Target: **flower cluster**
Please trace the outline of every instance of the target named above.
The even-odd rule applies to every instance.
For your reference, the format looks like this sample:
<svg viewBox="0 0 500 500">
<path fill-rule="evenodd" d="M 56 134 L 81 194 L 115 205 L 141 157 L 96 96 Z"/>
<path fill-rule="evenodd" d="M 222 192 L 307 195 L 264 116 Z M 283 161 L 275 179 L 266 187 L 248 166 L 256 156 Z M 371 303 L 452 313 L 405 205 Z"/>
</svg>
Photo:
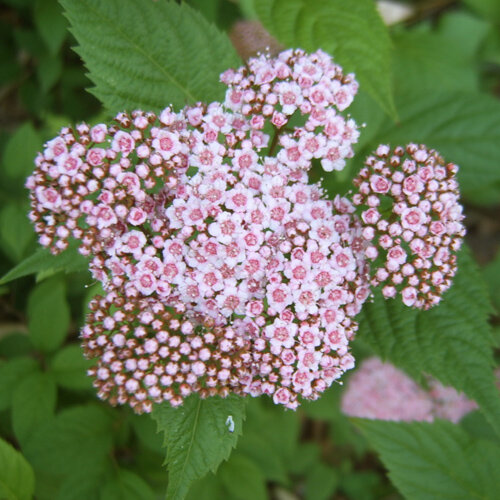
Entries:
<svg viewBox="0 0 500 500">
<path fill-rule="evenodd" d="M 91 258 L 90 267 L 94 277 L 101 281 L 107 294 L 91 301 L 91 313 L 82 334 L 86 354 L 99 360 L 92 372 L 99 395 L 115 404 L 129 403 L 137 412 L 150 411 L 152 403 L 167 401 L 176 406 L 191 392 L 207 395 L 232 393 L 272 396 L 275 402 L 295 409 L 298 397 L 315 398 L 354 363 L 347 346 L 356 329 L 355 316 L 368 295 L 367 274 L 360 224 L 349 201 L 338 197 L 333 203 L 324 199 L 320 187 L 308 184 L 308 172 L 313 158 L 328 157 L 328 148 L 339 147 L 337 162 L 351 154 L 350 144 L 357 138 L 356 126 L 334 110 L 348 105 L 342 95 L 356 88 L 322 52 L 309 56 L 297 51 L 282 54 L 276 59 L 257 58 L 249 74 L 239 79 L 244 70 L 234 73 L 225 106 L 218 103 L 188 107 L 175 114 L 169 107 L 159 115 L 137 111 L 129 115 L 120 112 L 112 127 L 79 125 L 76 130 L 64 129 L 37 158 L 37 170 L 27 181 L 32 200 L 31 216 L 42 243 L 56 252 L 66 249 L 70 236 L 81 241 L 80 251 Z M 296 109 L 287 95 L 296 91 L 303 115 L 310 113 L 305 126 L 289 134 L 277 125 L 277 113 L 289 117 Z M 270 145 L 265 122 L 275 132 L 274 143 L 284 146 L 275 157 L 261 154 Z M 256 111 L 264 98 L 275 111 L 269 115 Z M 311 105 L 311 85 L 327 96 Z M 235 92 L 242 91 L 242 108 L 236 106 Z"/>
<path fill-rule="evenodd" d="M 392 150 L 386 145 L 379 146 L 376 152 L 367 158 L 364 167 L 354 181 L 359 190 L 353 197 L 353 203 L 363 208 L 361 215 L 364 226 L 363 237 L 370 244 L 366 250 L 367 258 L 374 260 L 371 282 L 373 286 L 383 285 L 382 292 L 386 298 L 391 298 L 400 293 L 405 304 L 426 310 L 439 302 L 443 293 L 451 286 L 451 280 L 456 271 L 456 253 L 460 247 L 465 230 L 461 222 L 463 218 L 456 178 L 458 167 L 451 163 L 446 164 L 436 151 L 410 143 L 406 148 L 397 147 Z"/>
<path fill-rule="evenodd" d="M 175 407 L 194 391 L 202 397 L 232 394 L 270 395 L 275 403 L 296 409 L 299 397 L 313 400 L 355 363 L 348 348 L 358 326 L 354 319 L 370 292 L 369 260 L 375 257 L 376 244 L 386 249 L 394 286 L 407 279 L 411 287 L 417 287 L 404 264 L 400 282 L 393 264 L 395 247 L 403 248 L 399 235 L 419 257 L 410 263 L 420 284 L 415 300 L 408 300 L 408 286 L 403 292 L 405 303 L 419 307 L 432 304 L 449 283 L 455 260 L 441 250 L 451 245 L 456 250 L 462 229 L 455 196 L 454 171 L 431 152 L 425 158 L 411 145 L 407 153 L 416 156 L 413 167 L 406 160 L 399 175 L 390 171 L 400 164 L 391 157 L 391 168 L 385 166 L 388 151 L 378 149 L 379 162 L 371 159 L 357 180 L 361 193 L 354 196 L 355 205 L 369 205 L 359 219 L 352 203 L 343 197 L 327 200 L 320 186 L 309 183 L 308 170 L 317 162 L 327 171 L 342 169 L 359 135 L 355 122 L 342 114 L 357 92 L 357 83 L 321 51 L 309 55 L 297 50 L 251 59 L 246 67 L 225 72 L 220 78 L 228 87 L 224 103 L 196 104 L 175 113 L 169 106 L 159 114 L 140 111 L 118 114 L 111 126 L 81 124 L 74 129 L 64 128 L 36 159 L 36 170 L 26 183 L 31 192 L 31 216 L 41 244 L 57 253 L 66 249 L 70 238 L 80 241 L 80 252 L 89 258 L 92 275 L 103 284 L 105 295 L 94 297 L 82 336 L 85 354 L 98 360 L 92 371 L 99 396 L 115 404 L 128 404 L 138 412 L 151 412 L 152 404 L 168 401 Z M 378 212 L 378 195 L 390 192 L 396 199 L 392 213 L 404 218 L 398 234 L 395 222 L 374 225 L 372 212 Z M 407 209 L 423 213 L 421 224 L 407 228 Z M 406 191 L 415 170 L 422 179 L 410 196 Z M 384 246 L 385 230 L 394 238 L 394 244 Z M 389 186 L 386 191 L 374 191 L 382 180 Z M 384 281 L 378 270 L 370 284 Z M 439 280 L 432 265 L 439 267 L 443 280 Z M 423 287 L 431 272 L 431 288 Z M 430 224 L 432 237 L 422 230 Z M 433 256 L 433 264 L 427 267 L 427 257 Z M 428 255 L 427 245 L 437 249 Z M 398 147 L 394 158 L 403 157 Z"/>
<path fill-rule="evenodd" d="M 403 372 L 393 366 L 374 357 L 364 360 L 356 372 L 350 378 L 347 388 L 342 397 L 342 410 L 346 415 L 355 417 L 397 421 L 432 421 L 436 418 L 445 419 L 457 423 L 463 416 L 477 408 L 476 402 L 470 400 L 463 394 L 450 387 L 446 387 L 434 379 L 428 378 L 428 390 L 421 387 Z"/>
</svg>

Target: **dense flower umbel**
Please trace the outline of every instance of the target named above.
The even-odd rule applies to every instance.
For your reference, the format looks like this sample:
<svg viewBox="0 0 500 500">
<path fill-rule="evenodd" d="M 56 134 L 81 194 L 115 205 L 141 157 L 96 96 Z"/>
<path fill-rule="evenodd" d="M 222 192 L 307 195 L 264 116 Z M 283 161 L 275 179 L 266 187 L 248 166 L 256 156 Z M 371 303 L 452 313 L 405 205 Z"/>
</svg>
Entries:
<svg viewBox="0 0 500 500">
<path fill-rule="evenodd" d="M 428 378 L 428 390 L 425 390 L 404 373 L 389 363 L 385 363 L 375 357 L 364 360 L 356 372 L 351 377 L 342 398 L 342 409 L 345 414 L 356 417 L 374 419 L 401 421 L 431 421 L 435 418 L 442 418 L 456 423 L 465 415 L 477 408 L 476 403 L 468 399 L 463 393 L 459 393 L 451 387 L 446 387 L 434 379 Z"/>
<path fill-rule="evenodd" d="M 363 236 L 371 244 L 366 250 L 366 256 L 374 261 L 371 284 L 375 286 L 383 284 L 382 293 L 387 298 L 393 297 L 399 292 L 405 305 L 428 309 L 439 302 L 443 293 L 451 286 L 451 280 L 456 271 L 456 253 L 460 247 L 465 230 L 461 222 L 463 218 L 456 178 L 458 167 L 451 163 L 446 164 L 438 153 L 421 145 L 410 144 L 406 148 L 396 147 L 393 151 L 387 146 L 379 146 L 375 153 L 368 157 L 362 170 L 354 181 L 359 190 L 353 197 L 354 204 L 362 206 Z"/>
<path fill-rule="evenodd" d="M 308 55 L 299 50 L 283 52 L 275 59 L 263 56 L 250 60 L 246 67 L 225 72 L 220 79 L 229 86 L 224 103 L 200 104 L 175 112 L 168 108 L 158 115 L 141 111 L 118 114 L 112 126 L 80 124 L 75 130 L 64 128 L 36 159 L 36 170 L 26 183 L 31 192 L 31 218 L 43 244 L 56 254 L 66 248 L 70 237 L 80 241 L 80 253 L 89 257 L 92 275 L 103 284 L 105 295 L 94 298 L 82 335 L 85 353 L 98 361 L 92 372 L 99 395 L 114 404 L 129 404 L 138 412 L 150 412 L 153 403 L 168 401 L 175 406 L 194 391 L 202 396 L 235 394 L 270 395 L 276 403 L 295 409 L 299 397 L 314 399 L 355 363 L 347 347 L 357 328 L 354 318 L 369 294 L 370 274 L 367 264 L 383 238 L 369 235 L 373 225 L 365 211 L 361 220 L 354 213 L 354 206 L 345 198 L 325 199 L 320 186 L 308 184 L 308 171 L 315 161 L 328 171 L 342 169 L 359 135 L 355 122 L 340 113 L 349 106 L 357 90 L 357 83 L 321 51 Z M 449 237 L 460 234 L 461 226 L 450 226 L 451 198 L 441 194 L 455 189 L 450 167 L 443 175 L 437 167 L 431 173 L 441 181 L 435 190 L 426 176 L 419 200 L 397 199 L 400 212 L 437 190 L 442 209 L 433 208 Z M 428 306 L 449 283 L 453 258 L 439 254 L 443 283 L 433 276 L 430 290 L 419 288 L 419 297 L 411 302 L 402 290 L 407 305 Z M 360 195 L 354 201 L 377 207 L 365 177 L 373 162 L 359 176 Z M 418 262 L 412 263 L 419 280 L 427 279 Z M 378 176 L 388 175 L 389 170 L 374 166 Z M 442 234 L 435 246 L 450 244 Z M 427 242 L 420 228 L 414 232 Z M 381 235 L 388 228 L 376 225 Z"/>
</svg>

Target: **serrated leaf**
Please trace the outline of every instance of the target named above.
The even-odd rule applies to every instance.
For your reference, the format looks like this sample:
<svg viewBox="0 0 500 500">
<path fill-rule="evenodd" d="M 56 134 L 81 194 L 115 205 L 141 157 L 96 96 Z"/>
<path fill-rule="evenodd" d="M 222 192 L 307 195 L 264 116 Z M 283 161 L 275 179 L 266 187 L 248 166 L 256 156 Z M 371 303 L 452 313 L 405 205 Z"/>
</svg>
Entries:
<svg viewBox="0 0 500 500">
<path fill-rule="evenodd" d="M 382 460 L 389 471 L 389 476 L 405 497 L 417 500 L 441 499 L 446 500 L 469 500 L 475 498 L 487 500 L 495 500 L 500 490 L 500 476 L 497 471 L 500 460 L 500 447 L 490 442 L 472 439 L 458 426 L 446 421 L 436 421 L 432 424 L 420 422 L 409 423 L 354 419 L 381 456 Z"/>
<path fill-rule="evenodd" d="M 156 497 L 154 492 L 148 484 L 136 474 L 130 471 L 121 468 L 117 470 L 115 477 L 105 483 L 100 492 L 100 500 L 155 500 Z"/>
<path fill-rule="evenodd" d="M 236 500 L 265 500 L 268 498 L 264 476 L 256 463 L 240 453 L 236 452 L 229 461 L 223 464 L 220 468 L 218 475 L 227 493 L 226 497 Z"/>
<path fill-rule="evenodd" d="M 152 415 L 158 425 L 158 430 L 164 432 L 167 455 L 166 462 L 169 474 L 169 479 L 167 491 L 167 500 L 183 499 L 193 481 L 202 477 L 210 471 L 215 472 L 222 461 L 227 460 L 242 431 L 242 424 L 245 417 L 245 399 L 240 397 L 231 395 L 226 398 L 213 397 L 203 400 L 196 395 L 192 395 L 184 401 L 183 406 L 172 408 L 168 402 L 154 407 Z M 230 415 L 234 423 L 234 431 L 231 433 L 226 422 Z"/>
<path fill-rule="evenodd" d="M 57 0 L 36 0 L 34 11 L 34 20 L 38 30 L 44 42 L 49 49 L 50 53 L 54 55 L 58 53 L 67 34 L 67 22 L 63 15 L 59 4 Z"/>
<path fill-rule="evenodd" d="M 209 23 L 201 14 L 184 3 L 180 5 L 173 2 L 145 2 L 141 0 L 61 0 L 73 32 L 79 44 L 77 50 L 89 70 L 89 75 L 95 86 L 92 91 L 111 112 L 140 109 L 158 111 L 171 104 L 177 108 L 200 101 L 220 100 L 224 94 L 224 87 L 219 82 L 219 74 L 228 68 L 239 65 L 238 58 L 228 38 Z"/>
<path fill-rule="evenodd" d="M 68 332 L 70 317 L 69 305 L 66 299 L 66 289 L 64 281 L 59 277 L 55 277 L 46 280 L 36 286 L 32 291 L 28 299 L 28 324 L 30 335 L 34 346 L 44 352 L 52 352 L 61 346 Z"/>
<path fill-rule="evenodd" d="M 30 465 L 22 455 L 4 440 L 0 438 L 0 498 L 7 500 L 31 500 L 34 492 L 34 476 L 33 471 Z"/>
<path fill-rule="evenodd" d="M 92 405 L 86 406 L 75 406 L 63 411 L 39 427 L 25 446 L 25 454 L 33 465 L 36 471 L 53 474 L 61 478 L 66 478 L 83 470 L 90 474 L 97 474 L 107 466 L 112 443 L 112 419 L 102 408 Z"/>
<path fill-rule="evenodd" d="M 463 196 L 475 202 L 483 204 L 500 200 L 500 170 L 497 165 L 500 154 L 500 100 L 488 95 L 470 92 L 454 92 L 422 93 L 416 91 L 412 93 L 398 96 L 397 103 L 400 120 L 398 124 L 394 124 L 388 120 L 383 124 L 368 146 L 358 153 L 356 162 L 360 166 L 365 157 L 381 143 L 389 143 L 393 145 L 404 145 L 410 142 L 422 143 L 439 151 L 447 161 L 457 163 L 460 168 L 458 175 Z"/>
<path fill-rule="evenodd" d="M 12 407 L 12 416 L 14 433 L 19 442 L 24 445 L 37 427 L 54 415 L 57 396 L 57 391 L 55 383 L 51 375 L 47 373 L 35 372 L 25 378 L 16 389 L 13 396 Z"/>
<path fill-rule="evenodd" d="M 4 410 L 10 407 L 12 403 L 12 396 L 19 383 L 27 376 L 38 369 L 38 364 L 34 359 L 27 357 L 21 357 L 0 362 L 0 411 Z"/>
<path fill-rule="evenodd" d="M 3 207 L 0 213 L 0 238 L 2 249 L 14 262 L 18 261 L 22 258 L 31 242 L 34 240 L 34 233 L 31 225 L 27 217 L 27 210 L 15 203 L 9 203 Z"/>
<path fill-rule="evenodd" d="M 92 383 L 91 378 L 87 376 L 87 371 L 93 364 L 91 361 L 84 358 L 83 351 L 79 345 L 68 345 L 56 353 L 50 364 L 51 373 L 59 386 L 69 389 L 78 390 L 92 389 Z"/>
<path fill-rule="evenodd" d="M 2 172 L 12 179 L 23 180 L 34 170 L 34 159 L 37 152 L 41 149 L 42 141 L 38 133 L 30 122 L 27 122 L 20 126 L 9 139 L 5 147 L 2 160 Z"/>
<path fill-rule="evenodd" d="M 44 248 L 38 250 L 33 254 L 25 259 L 3 276 L 0 280 L 0 286 L 14 280 L 31 274 L 43 272 L 54 274 L 62 270 L 67 273 L 72 272 L 83 271 L 87 269 L 88 265 L 86 260 L 77 250 L 78 245 L 73 242 L 71 242 L 67 250 L 55 256 L 51 254 L 49 250 Z"/>
<path fill-rule="evenodd" d="M 423 311 L 408 308 L 396 299 L 384 300 L 379 292 L 372 303 L 365 304 L 360 315 L 359 337 L 367 342 L 382 359 L 390 361 L 418 380 L 424 372 L 433 376 L 443 383 L 464 392 L 478 403 L 490 423 L 500 436 L 500 398 L 493 373 L 492 338 L 488 320 L 490 307 L 486 289 L 476 265 L 466 248 L 459 253 L 458 270 L 452 286 L 445 294 L 441 303 L 431 310 Z"/>
<path fill-rule="evenodd" d="M 395 118 L 396 112 L 392 92 L 391 43 L 388 32 L 372 0 L 358 0 L 347 5 L 344 0 L 253 0 L 256 13 L 267 30 L 286 46 L 312 51 L 320 48 L 331 54 L 348 72 L 355 72 L 362 88 L 368 91 L 389 115 Z"/>
</svg>

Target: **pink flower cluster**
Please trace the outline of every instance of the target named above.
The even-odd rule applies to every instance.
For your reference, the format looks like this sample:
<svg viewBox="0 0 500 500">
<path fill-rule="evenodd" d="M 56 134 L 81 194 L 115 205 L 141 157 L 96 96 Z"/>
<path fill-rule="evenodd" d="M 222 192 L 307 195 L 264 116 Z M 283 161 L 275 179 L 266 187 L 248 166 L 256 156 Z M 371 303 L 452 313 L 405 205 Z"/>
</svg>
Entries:
<svg viewBox="0 0 500 500">
<path fill-rule="evenodd" d="M 92 372 L 99 395 L 115 404 L 129 403 L 137 412 L 151 411 L 152 403 L 167 401 L 176 406 L 193 391 L 203 396 L 232 393 L 272 396 L 275 402 L 295 409 L 298 396 L 313 399 L 354 364 L 347 346 L 357 327 L 354 318 L 368 294 L 360 224 L 349 201 L 338 197 L 333 203 L 324 199 L 320 187 L 308 184 L 307 172 L 313 158 L 325 155 L 325 148 L 340 147 L 338 161 L 351 154 L 350 143 L 357 138 L 356 126 L 334 110 L 347 105 L 345 94 L 356 87 L 324 53 L 288 52 L 274 60 L 259 58 L 250 73 L 236 83 L 243 70 L 235 74 L 226 100 L 233 108 L 216 103 L 189 107 L 176 114 L 169 107 L 159 115 L 137 111 L 130 115 L 119 113 L 112 127 L 79 125 L 76 130 L 64 129 L 37 158 L 37 170 L 26 182 L 31 191 L 33 221 L 41 243 L 56 252 L 66 249 L 70 236 L 81 241 L 80 251 L 91 258 L 90 269 L 108 293 L 91 301 L 89 318 L 81 333 L 86 354 L 99 360 Z M 292 115 L 292 103 L 279 107 L 286 84 L 299 94 L 302 114 L 310 113 L 305 126 L 289 134 L 277 125 L 276 114 Z M 265 127 L 274 132 L 273 142 L 283 146 L 276 156 L 261 154 L 270 143 Z M 276 113 L 258 115 L 257 110 L 262 99 L 273 103 Z M 310 104 L 311 87 L 327 96 Z M 234 92 L 242 90 L 242 110 L 236 108 Z M 316 127 L 328 129 L 313 135 Z"/>
<path fill-rule="evenodd" d="M 462 393 L 458 393 L 453 387 L 446 387 L 434 379 L 428 378 L 428 387 L 426 391 L 404 373 L 389 363 L 384 363 L 378 358 L 373 357 L 363 361 L 357 371 L 350 377 L 347 388 L 342 397 L 342 411 L 349 416 L 372 419 L 399 421 L 432 421 L 436 418 L 446 419 L 455 423 L 468 413 L 476 409 L 478 404 L 470 400 Z"/>
<path fill-rule="evenodd" d="M 364 167 L 354 181 L 359 190 L 353 197 L 354 204 L 362 207 L 361 217 L 364 225 L 363 238 L 370 243 L 365 252 L 367 257 L 373 260 L 371 285 L 376 286 L 383 284 L 382 293 L 388 299 L 400 293 L 405 304 L 426 310 L 439 302 L 443 293 L 451 286 L 451 280 L 456 271 L 456 253 L 460 247 L 465 231 L 461 206 L 458 201 L 459 195 L 456 177 L 458 167 L 451 163 L 446 164 L 436 151 L 410 143 L 406 148 L 397 147 L 392 150 L 386 145 L 379 146 L 376 152 L 366 160 Z"/>
<path fill-rule="evenodd" d="M 113 126 L 81 124 L 74 129 L 64 128 L 36 159 L 36 170 L 28 180 L 32 209 L 30 214 L 41 243 L 55 253 L 65 250 L 71 237 L 80 242 L 80 253 L 89 257 L 91 274 L 104 286 L 105 295 L 94 298 L 82 337 L 86 356 L 98 359 L 91 372 L 100 397 L 114 404 L 129 404 L 138 412 L 150 412 L 153 404 L 168 401 L 175 406 L 194 391 L 202 397 L 232 393 L 271 396 L 275 403 L 296 409 L 299 397 L 313 400 L 355 363 L 348 346 L 357 329 L 355 318 L 370 293 L 369 259 L 375 258 L 377 244 L 393 256 L 395 246 L 403 248 L 399 235 L 421 258 L 411 263 L 417 282 L 425 284 L 431 272 L 432 288 L 419 288 L 415 300 L 408 300 L 408 286 L 403 292 L 405 303 L 419 307 L 430 305 L 448 285 L 455 260 L 441 249 L 450 246 L 456 250 L 462 229 L 457 214 L 453 168 L 440 168 L 441 162 L 433 152 L 425 158 L 411 145 L 407 154 L 417 154 L 415 165 L 394 176 L 385 164 L 389 152 L 379 150 L 380 161 L 371 160 L 358 179 L 360 194 L 354 197 L 355 204 L 370 206 L 359 219 L 350 200 L 337 196 L 333 202 L 326 199 L 319 185 L 309 184 L 308 171 L 316 161 L 327 171 L 342 169 L 359 135 L 355 122 L 341 114 L 350 104 L 358 88 L 352 75 L 345 76 L 328 55 L 320 51 L 310 55 L 297 50 L 284 52 L 273 59 L 263 56 L 250 60 L 246 67 L 225 72 L 220 79 L 229 86 L 224 103 L 198 104 L 176 112 L 168 107 L 159 114 L 137 111 L 117 114 Z M 422 222 L 410 229 L 425 244 L 439 248 L 433 258 L 444 278 L 440 281 L 425 265 L 425 254 L 409 235 L 407 209 L 422 211 Z M 398 222 L 374 225 L 371 214 L 388 191 L 397 199 L 391 217 L 402 216 L 401 232 L 392 234 Z M 406 179 L 415 169 L 422 179 L 410 197 L 404 198 Z M 387 191 L 371 191 L 374 177 L 390 184 Z M 383 232 L 390 231 L 394 246 L 384 246 Z M 404 279 L 408 279 L 411 288 L 418 286 L 405 270 Z M 431 224 L 432 241 L 422 230 Z M 378 271 L 371 284 L 383 281 Z M 387 268 L 395 277 L 397 269 L 389 263 Z M 438 233 L 434 219 L 445 227 Z M 391 169 L 397 162 L 391 157 Z"/>
</svg>

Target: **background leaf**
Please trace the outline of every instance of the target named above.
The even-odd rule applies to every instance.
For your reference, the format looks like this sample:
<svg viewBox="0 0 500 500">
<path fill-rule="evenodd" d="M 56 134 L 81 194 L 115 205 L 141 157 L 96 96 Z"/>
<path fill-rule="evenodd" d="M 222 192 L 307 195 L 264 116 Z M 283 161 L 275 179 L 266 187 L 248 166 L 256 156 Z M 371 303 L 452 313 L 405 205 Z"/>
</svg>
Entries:
<svg viewBox="0 0 500 500">
<path fill-rule="evenodd" d="M 30 336 L 35 347 L 45 352 L 50 352 L 56 350 L 62 343 L 68 332 L 70 317 L 69 306 L 66 299 L 64 281 L 59 277 L 54 277 L 46 280 L 36 286 L 31 293 L 28 300 L 28 321 Z"/>
<path fill-rule="evenodd" d="M 38 368 L 38 364 L 34 359 L 27 357 L 18 357 L 20 358 L 11 359 L 6 361 L 0 362 L 0 411 L 10 407 L 12 403 L 12 397 L 18 385 L 24 378 L 34 372 Z"/>
<path fill-rule="evenodd" d="M 15 434 L 21 444 L 26 443 L 35 429 L 54 414 L 57 396 L 57 389 L 54 381 L 51 375 L 47 373 L 36 372 L 24 378 L 17 388 L 13 396 L 12 412 L 13 426 Z"/>
<path fill-rule="evenodd" d="M 421 379 L 422 372 L 432 375 L 446 385 L 451 385 L 464 392 L 478 403 L 490 423 L 500 436 L 500 398 L 493 373 L 492 339 L 488 318 L 490 306 L 484 282 L 468 250 L 464 249 L 459 253 L 458 268 L 453 285 L 445 294 L 440 305 L 428 311 L 409 309 L 396 299 L 386 300 L 378 292 L 373 303 L 366 303 L 360 315 L 360 326 L 358 338 L 365 340 L 378 356 L 393 363 L 417 380 Z"/>
<path fill-rule="evenodd" d="M 154 492 L 146 482 L 133 472 L 121 468 L 117 470 L 115 477 L 106 483 L 104 485 L 100 492 L 100 500 L 155 500 L 156 497 Z"/>
<path fill-rule="evenodd" d="M 34 11 L 34 20 L 40 34 L 48 48 L 51 54 L 57 54 L 67 35 L 67 21 L 62 15 L 61 8 L 57 0 L 36 0 Z"/>
<path fill-rule="evenodd" d="M 229 498 L 236 500 L 265 500 L 268 498 L 266 490 L 264 476 L 259 468 L 254 462 L 238 452 L 236 452 L 227 463 L 222 464 L 218 473 L 220 479 L 228 494 Z"/>
<path fill-rule="evenodd" d="M 225 398 L 213 397 L 202 400 L 196 395 L 192 395 L 184 401 L 183 405 L 177 408 L 172 408 L 168 402 L 154 407 L 152 414 L 158 425 L 158 430 L 164 432 L 167 455 L 166 461 L 169 473 L 169 479 L 167 491 L 167 499 L 175 500 L 184 498 L 192 482 L 202 477 L 210 471 L 215 472 L 222 461 L 227 460 L 242 431 L 242 424 L 245 417 L 245 402 L 244 398 L 232 395 Z M 228 416 L 232 416 L 235 425 L 234 432 L 229 432 L 226 422 Z"/>
<path fill-rule="evenodd" d="M 392 93 L 391 42 L 386 28 L 372 0 L 357 0 L 346 5 L 343 0 L 254 0 L 254 6 L 259 19 L 269 32 L 287 47 L 296 48 L 312 51 L 321 48 L 333 56 L 336 62 L 341 64 L 346 72 L 355 72 L 361 87 L 369 92 L 389 115 L 395 118 L 396 114 Z"/>
<path fill-rule="evenodd" d="M 50 364 L 51 373 L 59 386 L 69 389 L 78 390 L 92 389 L 92 380 L 87 374 L 87 370 L 91 367 L 93 363 L 84 357 L 82 348 L 78 345 L 68 345 L 56 353 Z"/>
<path fill-rule="evenodd" d="M 228 38 L 207 22 L 203 15 L 185 4 L 163 1 L 159 2 L 136 0 L 60 0 L 71 23 L 71 30 L 79 44 L 77 50 L 89 70 L 89 75 L 96 86 L 91 90 L 111 112 L 131 110 L 138 108 L 155 111 L 161 110 L 170 104 L 179 107 L 201 101 L 220 100 L 224 94 L 224 87 L 219 82 L 219 74 L 230 67 L 239 65 L 238 58 Z"/>
<path fill-rule="evenodd" d="M 417 500 L 443 499 L 468 500 L 475 498 L 487 500 L 495 500 L 500 490 L 500 477 L 497 466 L 500 461 L 500 447 L 490 442 L 471 439 L 460 427 L 445 421 L 437 421 L 431 424 L 422 422 L 406 423 L 356 419 L 355 421 L 381 456 L 383 462 L 389 470 L 389 476 L 405 497 Z"/>
<path fill-rule="evenodd" d="M 31 500 L 34 492 L 34 475 L 31 467 L 24 457 L 9 444 L 0 438 L 0 498 L 7 500 Z"/>
</svg>

